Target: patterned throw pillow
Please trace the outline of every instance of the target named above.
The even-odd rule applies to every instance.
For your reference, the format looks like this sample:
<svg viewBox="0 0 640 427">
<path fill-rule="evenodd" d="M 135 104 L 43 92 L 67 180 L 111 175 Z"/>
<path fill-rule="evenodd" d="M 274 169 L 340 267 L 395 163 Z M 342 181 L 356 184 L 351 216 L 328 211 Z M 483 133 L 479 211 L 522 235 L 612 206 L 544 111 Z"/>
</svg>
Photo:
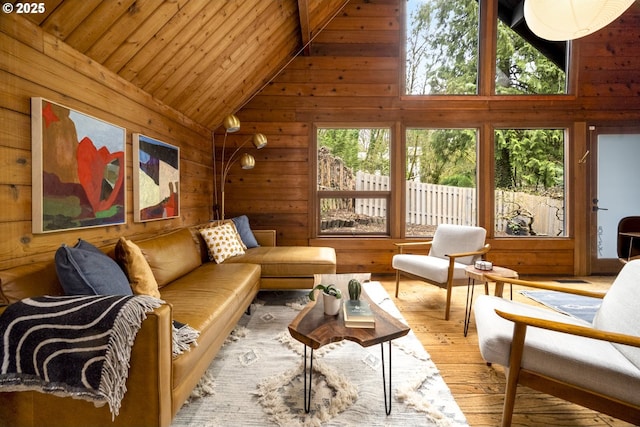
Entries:
<svg viewBox="0 0 640 427">
<path fill-rule="evenodd" d="M 208 247 L 210 257 L 217 263 L 221 263 L 231 257 L 244 254 L 245 252 L 237 231 L 233 222 L 226 222 L 221 224 L 215 224 L 200 230 L 202 236 Z"/>
</svg>

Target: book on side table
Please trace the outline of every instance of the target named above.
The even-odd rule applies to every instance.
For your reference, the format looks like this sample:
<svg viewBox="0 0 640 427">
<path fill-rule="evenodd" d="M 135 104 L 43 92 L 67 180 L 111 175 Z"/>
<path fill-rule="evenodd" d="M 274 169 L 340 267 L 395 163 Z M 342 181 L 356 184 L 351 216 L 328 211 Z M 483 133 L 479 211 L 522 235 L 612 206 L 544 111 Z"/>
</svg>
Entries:
<svg viewBox="0 0 640 427">
<path fill-rule="evenodd" d="M 375 318 L 368 302 L 360 300 L 346 300 L 343 305 L 344 322 L 346 327 L 355 328 L 375 328 Z"/>
</svg>

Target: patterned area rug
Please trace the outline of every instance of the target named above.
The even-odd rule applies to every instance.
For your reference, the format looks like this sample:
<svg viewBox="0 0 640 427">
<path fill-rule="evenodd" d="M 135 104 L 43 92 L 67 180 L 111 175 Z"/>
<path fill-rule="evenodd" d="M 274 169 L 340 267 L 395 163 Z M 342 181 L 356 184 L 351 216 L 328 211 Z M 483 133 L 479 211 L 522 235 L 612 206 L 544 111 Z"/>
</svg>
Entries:
<svg viewBox="0 0 640 427">
<path fill-rule="evenodd" d="M 212 364 L 188 403 L 183 406 L 173 423 L 173 427 L 196 426 L 212 427 L 233 425 L 252 426 L 349 426 L 356 425 L 379 426 L 468 426 L 465 418 L 429 356 L 413 333 L 392 342 L 392 411 L 390 416 L 385 416 L 380 345 L 363 348 L 349 340 L 322 347 L 314 352 L 313 390 L 310 414 L 304 413 L 303 394 L 303 345 L 290 337 L 287 326 L 307 302 L 306 292 L 294 291 L 289 292 L 261 292 L 252 308 L 252 314 L 244 316 Z M 382 286 L 377 281 L 362 285 L 376 303 L 398 318 L 402 317 Z M 389 346 L 385 343 L 385 365 Z"/>
<path fill-rule="evenodd" d="M 521 290 L 520 293 L 525 296 L 563 314 L 571 316 L 575 318 L 584 320 L 591 323 L 602 302 L 601 299 L 559 292 L 542 290 Z"/>
</svg>

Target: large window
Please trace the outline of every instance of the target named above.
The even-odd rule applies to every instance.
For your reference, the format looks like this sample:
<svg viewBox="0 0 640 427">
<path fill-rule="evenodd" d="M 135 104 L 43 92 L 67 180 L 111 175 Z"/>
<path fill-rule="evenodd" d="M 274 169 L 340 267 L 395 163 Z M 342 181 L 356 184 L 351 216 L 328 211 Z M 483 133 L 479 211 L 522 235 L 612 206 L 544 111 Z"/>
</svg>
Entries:
<svg viewBox="0 0 640 427">
<path fill-rule="evenodd" d="M 405 233 L 407 237 L 432 236 L 437 225 L 441 223 L 475 225 L 477 220 L 476 169 L 477 130 L 473 129 L 407 129 L 406 134 L 406 172 L 405 179 L 406 207 Z"/>
<path fill-rule="evenodd" d="M 406 76 L 406 93 L 413 95 L 440 94 L 477 94 L 478 54 L 478 0 L 408 0 L 407 13 Z"/>
<path fill-rule="evenodd" d="M 367 234 L 389 234 L 390 172 L 390 128 L 318 128 L 316 136 L 317 142 L 317 190 L 319 214 L 319 229 L 321 235 L 338 234 L 360 235 Z"/>
<path fill-rule="evenodd" d="M 566 236 L 565 215 L 565 169 L 564 165 L 565 139 L 565 129 L 500 129 L 495 131 L 495 237 L 522 236 L 545 236 L 549 237 Z"/>
<path fill-rule="evenodd" d="M 474 95 L 478 93 L 479 57 L 479 37 L 481 26 L 487 24 L 479 20 L 479 9 L 493 0 L 408 0 L 406 8 L 405 83 L 405 93 L 409 95 Z M 522 17 L 508 2 L 499 2 L 496 48 L 496 65 L 494 70 L 490 70 L 495 81 L 495 94 L 502 95 L 525 94 L 565 94 L 567 89 L 566 78 L 568 42 L 548 42 L 532 35 Z M 494 52 L 483 52 L 488 56 Z"/>
<path fill-rule="evenodd" d="M 566 94 L 566 75 L 564 68 L 567 60 L 566 55 L 566 42 L 559 43 L 543 42 L 539 39 L 535 39 L 547 48 L 545 55 L 503 22 L 498 21 L 498 31 L 496 63 L 496 83 L 495 90 L 497 94 Z"/>
</svg>

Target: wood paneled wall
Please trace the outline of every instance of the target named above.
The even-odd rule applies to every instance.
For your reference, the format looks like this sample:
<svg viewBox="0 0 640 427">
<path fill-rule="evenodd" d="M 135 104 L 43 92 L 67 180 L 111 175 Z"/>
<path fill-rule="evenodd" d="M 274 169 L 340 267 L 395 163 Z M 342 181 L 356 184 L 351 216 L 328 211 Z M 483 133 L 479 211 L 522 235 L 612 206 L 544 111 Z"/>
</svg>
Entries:
<svg viewBox="0 0 640 427">
<path fill-rule="evenodd" d="M 337 248 L 339 271 L 389 272 L 395 241 L 402 240 L 400 222 L 392 229 L 392 238 L 315 238 L 311 233 L 313 218 L 312 136 L 315 124 L 386 124 L 392 127 L 397 142 L 392 154 L 395 168 L 402 166 L 402 134 L 405 126 L 469 126 L 479 128 L 479 193 L 491 193 L 493 126 L 565 125 L 571 132 L 568 159 L 569 204 L 568 209 L 569 239 L 492 239 L 491 260 L 524 273 L 549 274 L 584 274 L 588 252 L 588 166 L 577 163 L 588 147 L 587 125 L 638 125 L 640 116 L 640 6 L 637 2 L 626 14 L 604 30 L 574 43 L 574 94 L 555 97 L 496 97 L 487 93 L 491 80 L 481 80 L 482 96 L 411 99 L 402 95 L 402 10 L 405 0 L 351 0 L 318 36 L 313 34 L 308 56 L 298 56 L 245 105 L 236 107 L 243 126 L 238 134 L 228 135 L 230 147 L 241 143 L 255 131 L 266 134 L 270 143 L 261 151 L 251 151 L 257 162 L 255 169 L 241 172 L 236 165 L 229 175 L 226 191 L 226 215 L 248 214 L 254 228 L 276 228 L 280 245 L 329 245 Z M 49 258 L 61 243 L 73 244 L 79 236 L 100 246 L 113 244 L 121 234 L 134 238 L 210 219 L 212 198 L 211 132 L 161 103 L 18 16 L 4 14 L 0 16 L 0 202 L 0 268 Z M 41 96 L 127 128 L 127 225 L 36 235 L 31 234 L 31 150 L 29 98 Z M 139 224 L 132 221 L 131 133 L 140 132 L 181 147 L 181 218 Z M 482 197 L 479 224 L 492 231 L 490 201 Z M 399 187 L 394 189 L 392 215 L 399 217 L 402 203 Z M 485 73 L 494 67 L 492 58 L 485 55 L 481 66 Z M 493 19 L 496 11 L 485 7 L 485 18 Z M 223 136 L 218 129 L 215 144 L 219 148 Z M 485 33 L 482 46 L 491 46 Z"/>
<path fill-rule="evenodd" d="M 570 237 L 555 239 L 524 238 L 490 239 L 493 249 L 488 257 L 498 264 L 511 267 L 523 273 L 544 274 L 585 274 L 588 267 L 588 167 L 577 162 L 588 148 L 588 124 L 638 124 L 640 109 L 640 51 L 640 5 L 636 4 L 620 19 L 603 31 L 573 43 L 572 95 L 549 97 L 504 97 L 493 96 L 410 98 L 402 96 L 403 67 L 400 46 L 403 39 L 403 0 L 352 0 L 310 45 L 310 56 L 299 56 L 238 113 L 245 128 L 266 133 L 270 145 L 256 154 L 257 164 L 254 170 L 230 176 L 227 192 L 234 213 L 248 213 L 256 227 L 278 229 L 279 244 L 331 245 L 338 251 L 338 271 L 391 272 L 390 263 L 395 249 L 393 242 L 401 240 L 401 225 L 392 230 L 392 238 L 315 238 L 311 235 L 314 203 L 311 196 L 312 177 L 312 137 L 315 124 L 386 124 L 392 127 L 399 145 L 393 151 L 395 167 L 401 166 L 403 128 L 407 126 L 466 126 L 479 128 L 479 161 L 480 224 L 492 231 L 491 215 L 492 173 L 493 127 L 498 126 L 564 126 L 570 131 L 568 159 L 568 221 Z M 495 68 L 493 57 L 485 55 L 480 68 L 486 73 Z M 394 188 L 393 215 L 400 215 L 400 188 Z M 483 17 L 494 19 L 496 7 L 488 7 Z M 481 86 L 486 93 L 492 85 L 482 78 Z M 483 33 L 484 41 L 492 34 Z"/>
<path fill-rule="evenodd" d="M 134 239 L 180 226 L 207 221 L 211 215 L 212 186 L 211 175 L 211 135 L 209 131 L 155 100 L 150 96 L 102 67 L 17 15 L 1 14 L 0 19 L 0 158 L 0 236 L 0 268 L 51 258 L 61 243 L 74 244 L 79 237 L 100 246 L 113 245 L 121 234 Z M 123 225 L 33 235 L 31 231 L 31 120 L 30 97 L 43 97 L 114 124 L 124 127 L 127 131 L 126 164 L 127 223 Z M 181 147 L 181 218 L 143 223 L 133 223 L 131 134 L 138 132 Z"/>
</svg>

